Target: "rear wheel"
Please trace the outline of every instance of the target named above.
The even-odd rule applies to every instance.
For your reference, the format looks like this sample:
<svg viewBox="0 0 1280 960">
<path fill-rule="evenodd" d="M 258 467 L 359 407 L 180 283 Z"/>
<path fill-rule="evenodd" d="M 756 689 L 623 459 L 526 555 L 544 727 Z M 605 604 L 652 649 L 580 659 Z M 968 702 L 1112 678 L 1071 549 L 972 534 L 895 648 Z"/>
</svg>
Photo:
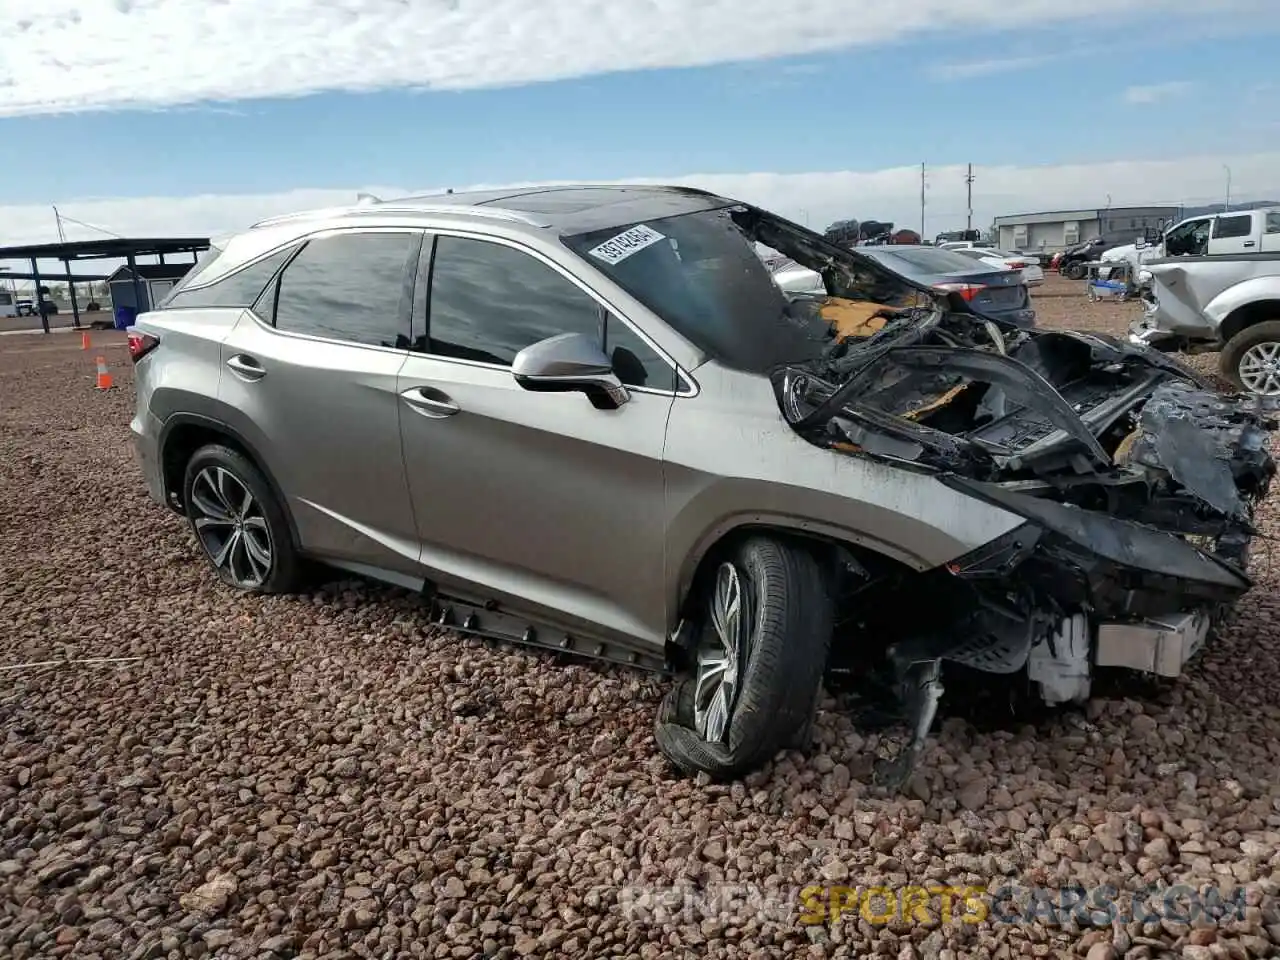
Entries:
<svg viewBox="0 0 1280 960">
<path fill-rule="evenodd" d="M 1083 263 L 1078 261 L 1074 261 L 1067 264 L 1062 271 L 1067 278 L 1073 280 L 1079 280 L 1085 277 L 1087 270 Z"/>
<path fill-rule="evenodd" d="M 718 780 L 733 779 L 765 764 L 779 749 L 807 746 L 833 625 L 832 605 L 821 569 L 810 553 L 768 537 L 753 537 L 742 542 L 719 563 L 704 592 L 691 669 L 663 699 L 654 733 L 662 753 L 689 775 L 703 772 Z"/>
<path fill-rule="evenodd" d="M 1223 348 L 1219 356 L 1219 371 L 1238 388 L 1260 395 L 1271 396 L 1280 395 L 1280 320 L 1272 320 L 1250 325 L 1233 337 Z"/>
<path fill-rule="evenodd" d="M 217 443 L 199 448 L 186 465 L 183 500 L 191 527 L 209 562 L 221 580 L 240 591 L 260 593 L 279 593 L 295 591 L 302 582 L 302 564 L 295 549 L 284 511 L 261 472 L 242 453 Z"/>
</svg>

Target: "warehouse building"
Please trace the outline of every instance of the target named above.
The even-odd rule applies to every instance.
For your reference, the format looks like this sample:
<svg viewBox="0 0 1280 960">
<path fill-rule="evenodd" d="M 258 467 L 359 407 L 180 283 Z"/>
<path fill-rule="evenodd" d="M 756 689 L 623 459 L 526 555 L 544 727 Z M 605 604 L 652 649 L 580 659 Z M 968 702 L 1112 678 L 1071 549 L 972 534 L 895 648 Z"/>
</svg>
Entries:
<svg viewBox="0 0 1280 960">
<path fill-rule="evenodd" d="M 1177 220 L 1181 209 L 1176 206 L 1143 206 L 1139 207 L 1116 207 L 1054 211 L 997 217 L 993 224 L 997 248 L 1001 249 L 1051 253 L 1100 236 L 1110 244 L 1132 243 L 1139 235 L 1148 235 Z"/>
</svg>

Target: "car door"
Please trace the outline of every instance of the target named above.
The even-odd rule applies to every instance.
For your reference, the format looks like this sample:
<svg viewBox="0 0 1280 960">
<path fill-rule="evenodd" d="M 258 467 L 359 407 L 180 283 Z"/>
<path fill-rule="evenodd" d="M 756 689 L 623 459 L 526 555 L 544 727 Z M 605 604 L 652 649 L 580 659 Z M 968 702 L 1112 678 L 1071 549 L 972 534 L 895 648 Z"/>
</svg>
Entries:
<svg viewBox="0 0 1280 960">
<path fill-rule="evenodd" d="M 1258 240 L 1254 227 L 1255 216 L 1251 211 L 1218 216 L 1214 218 L 1208 246 L 1208 255 L 1227 255 L 1241 253 L 1258 252 Z"/>
<path fill-rule="evenodd" d="M 429 306 L 415 307 L 413 345 L 399 378 L 403 448 L 424 568 L 446 588 L 469 589 L 480 596 L 598 636 L 661 646 L 665 639 L 663 485 L 662 457 L 667 421 L 678 381 L 674 365 L 553 259 L 510 241 L 442 232 L 425 245 L 418 289 L 429 290 Z M 596 409 L 582 392 L 527 392 L 516 383 L 508 368 L 519 349 L 566 331 L 597 337 L 614 360 L 615 373 L 632 387 L 630 400 L 613 410 Z"/>
<path fill-rule="evenodd" d="M 1262 224 L 1261 248 L 1262 252 L 1280 252 L 1280 210 L 1268 210 L 1260 213 Z"/>
<path fill-rule="evenodd" d="M 418 572 L 416 530 L 401 458 L 397 378 L 407 354 L 412 288 L 423 232 L 401 229 L 333 231 L 312 235 L 271 281 L 252 308 L 245 311 L 221 347 L 224 369 L 219 388 L 220 399 L 244 419 L 289 506 L 303 551 L 351 566 L 408 575 Z"/>
</svg>

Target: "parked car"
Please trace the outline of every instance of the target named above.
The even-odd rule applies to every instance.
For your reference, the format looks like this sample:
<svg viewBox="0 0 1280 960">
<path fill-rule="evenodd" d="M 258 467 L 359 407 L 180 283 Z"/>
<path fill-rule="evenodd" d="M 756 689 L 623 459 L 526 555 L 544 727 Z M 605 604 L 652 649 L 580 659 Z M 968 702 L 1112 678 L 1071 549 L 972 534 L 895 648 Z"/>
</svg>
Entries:
<svg viewBox="0 0 1280 960">
<path fill-rule="evenodd" d="M 972 312 L 959 289 L 940 289 L 885 266 L 886 256 L 910 264 L 922 249 L 847 250 L 761 208 L 695 189 L 654 186 L 551 186 L 370 203 L 267 220 L 212 248 L 159 308 L 139 316 L 128 337 L 137 386 L 132 431 L 150 496 L 185 516 L 212 570 L 232 589 L 276 594 L 302 587 L 310 559 L 420 592 L 435 621 L 469 634 L 674 673 L 654 726 L 657 745 L 680 769 L 731 779 L 808 740 L 825 671 L 852 673 L 898 692 L 911 734 L 906 752 L 875 767 L 883 782 L 901 786 L 919 755 L 936 711 L 944 667 L 1018 677 L 1050 704 L 1086 699 L 1095 665 L 1122 665 L 1170 676 L 1208 639 L 1212 612 L 1250 589 L 1244 565 L 1253 509 L 1275 471 L 1263 441 L 1274 425 L 1155 351 L 1094 335 L 1028 330 Z M 759 258 L 758 243 L 823 276 L 826 295 L 785 294 Z"/>
<path fill-rule="evenodd" d="M 16 303 L 16 310 L 17 316 L 37 316 L 34 300 L 29 299 L 19 299 Z"/>
<path fill-rule="evenodd" d="M 1088 263 L 1098 260 L 1105 251 L 1116 244 L 1101 237 L 1097 237 L 1081 243 L 1070 246 L 1055 256 L 1050 267 L 1070 279 L 1079 280 L 1086 276 Z"/>
<path fill-rule="evenodd" d="M 1032 327 L 1035 322 L 1035 312 L 1031 306 L 1029 293 L 1021 275 L 1002 266 L 993 267 L 964 256 L 964 250 L 942 250 L 930 245 L 916 246 L 858 246 L 858 252 L 908 279 L 944 293 L 954 293 L 975 313 L 1004 320 L 1021 327 Z M 789 292 L 825 295 L 827 290 L 820 274 L 792 261 L 785 261 L 775 265 L 774 278 L 779 287 Z"/>
<path fill-rule="evenodd" d="M 7 290 L 0 290 L 0 318 L 7 318 L 19 316 L 13 294 Z"/>
<path fill-rule="evenodd" d="M 1042 284 L 1044 279 L 1043 269 L 1035 262 L 1021 255 L 997 249 L 970 248 L 955 250 L 956 253 L 995 268 L 1020 271 L 1025 283 L 1030 287 Z"/>
<path fill-rule="evenodd" d="M 1239 388 L 1261 395 L 1280 396 L 1280 251 L 1273 252 L 1195 257 L 1173 257 L 1147 261 L 1144 268 L 1150 276 L 1150 289 L 1143 317 L 1130 328 L 1130 340 L 1162 349 L 1192 352 L 1219 350 L 1219 372 Z"/>
<path fill-rule="evenodd" d="M 1007 251 L 1015 257 L 1023 259 L 1040 267 L 1044 267 L 1046 260 L 1050 258 L 1043 251 L 1029 251 L 1018 249 Z"/>
<path fill-rule="evenodd" d="M 939 249 L 954 250 L 973 249 L 977 248 L 984 249 L 991 249 L 995 248 L 995 244 L 990 241 L 976 240 L 960 240 L 958 241 L 948 241 L 936 244 Z"/>
</svg>

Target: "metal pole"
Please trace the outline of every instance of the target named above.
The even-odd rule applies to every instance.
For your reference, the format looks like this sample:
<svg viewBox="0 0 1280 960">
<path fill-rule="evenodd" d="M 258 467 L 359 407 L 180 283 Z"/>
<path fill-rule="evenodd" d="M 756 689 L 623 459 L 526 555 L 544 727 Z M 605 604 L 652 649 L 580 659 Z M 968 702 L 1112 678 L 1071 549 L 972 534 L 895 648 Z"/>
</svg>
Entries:
<svg viewBox="0 0 1280 960">
<path fill-rule="evenodd" d="M 142 287 L 138 272 L 138 268 L 135 257 L 131 252 L 127 257 L 127 264 L 132 276 L 132 285 L 135 297 L 135 315 L 140 314 L 144 312 L 142 300 L 143 300 Z"/>
<path fill-rule="evenodd" d="M 41 292 L 41 281 L 38 268 L 38 263 L 36 258 L 32 256 L 31 261 L 32 273 L 34 278 L 35 290 L 34 302 L 41 321 L 43 332 L 48 335 L 50 331 L 47 314 L 44 308 Z"/>
<path fill-rule="evenodd" d="M 1224 214 L 1229 210 L 1231 190 L 1231 171 L 1230 167 L 1224 164 L 1224 168 L 1226 171 L 1226 196 L 1224 206 Z"/>
<path fill-rule="evenodd" d="M 73 326 L 78 329 L 80 326 L 80 317 L 73 276 L 71 272 L 69 259 L 64 259 L 64 264 L 68 286 L 70 300 L 73 312 Z"/>
<path fill-rule="evenodd" d="M 920 192 L 920 232 L 921 240 L 923 243 L 925 236 L 925 185 L 926 167 L 923 161 L 921 167 Z"/>
<path fill-rule="evenodd" d="M 972 218 L 973 214 L 972 203 L 972 185 L 974 181 L 973 170 L 973 164 L 969 163 L 966 177 L 967 193 L 967 231 L 972 231 Z"/>
</svg>

